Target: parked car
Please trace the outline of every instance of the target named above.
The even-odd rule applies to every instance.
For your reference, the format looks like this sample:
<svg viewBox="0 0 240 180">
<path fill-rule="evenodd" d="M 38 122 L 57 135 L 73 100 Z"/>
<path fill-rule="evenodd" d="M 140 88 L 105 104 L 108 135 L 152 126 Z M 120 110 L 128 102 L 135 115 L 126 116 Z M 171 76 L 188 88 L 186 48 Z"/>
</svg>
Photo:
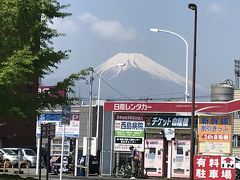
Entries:
<svg viewBox="0 0 240 180">
<path fill-rule="evenodd" d="M 1 147 L 0 152 L 0 153 L 2 156 L 3 163 L 5 161 L 9 161 L 11 163 L 15 166 L 18 164 L 18 155 L 13 151 L 9 149 L 2 149 Z"/>
<path fill-rule="evenodd" d="M 22 159 L 27 163 L 28 163 L 28 166 L 31 167 L 36 167 L 36 163 L 37 159 L 36 153 L 31 149 L 27 148 L 2 148 L 5 149 L 9 149 L 13 151 L 14 151 L 17 155 L 19 151 L 20 151 Z"/>
<path fill-rule="evenodd" d="M 3 155 L 4 154 L 0 153 L 0 165 L 2 165 L 3 161 Z"/>
</svg>

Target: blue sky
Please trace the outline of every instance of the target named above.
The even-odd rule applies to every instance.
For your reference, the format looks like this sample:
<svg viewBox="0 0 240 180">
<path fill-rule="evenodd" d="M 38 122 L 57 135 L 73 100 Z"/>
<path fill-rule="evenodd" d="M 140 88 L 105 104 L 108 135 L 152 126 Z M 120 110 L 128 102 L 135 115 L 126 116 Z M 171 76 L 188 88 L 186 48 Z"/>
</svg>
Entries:
<svg viewBox="0 0 240 180">
<path fill-rule="evenodd" d="M 210 91 L 211 85 L 222 81 L 227 78 L 234 80 L 234 60 L 239 58 L 240 54 L 240 25 L 239 21 L 240 13 L 239 9 L 240 5 L 240 1 L 236 0 L 203 0 L 199 1 L 175 0 L 71 0 L 59 0 L 60 3 L 67 3 L 71 5 L 66 11 L 72 13 L 72 16 L 62 19 L 55 20 L 53 27 L 59 31 L 67 35 L 53 40 L 55 49 L 70 49 L 71 51 L 69 60 L 62 62 L 54 73 L 46 77 L 43 81 L 45 85 L 52 85 L 72 73 L 86 67 L 96 67 L 113 56 L 121 52 L 126 53 L 141 53 L 171 70 L 185 77 L 185 47 L 184 42 L 175 36 L 165 33 L 153 33 L 148 30 L 153 27 L 174 32 L 185 38 L 189 46 L 189 79 L 192 80 L 192 56 L 194 12 L 188 9 L 188 3 L 195 3 L 198 7 L 197 57 L 197 83 Z"/>
</svg>

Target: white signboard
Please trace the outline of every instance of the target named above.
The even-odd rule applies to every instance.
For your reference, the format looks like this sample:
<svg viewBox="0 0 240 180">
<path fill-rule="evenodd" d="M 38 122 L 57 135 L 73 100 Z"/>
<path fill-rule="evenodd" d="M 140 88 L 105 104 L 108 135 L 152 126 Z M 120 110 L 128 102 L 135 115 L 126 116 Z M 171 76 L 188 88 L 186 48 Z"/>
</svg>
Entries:
<svg viewBox="0 0 240 180">
<path fill-rule="evenodd" d="M 62 136 L 63 130 L 63 126 L 61 123 L 61 118 L 59 118 L 59 114 L 43 114 L 38 118 L 36 128 L 36 136 L 39 137 L 41 132 L 41 124 L 48 123 L 54 123 L 56 124 L 55 131 L 55 136 Z M 70 125 L 65 125 L 65 137 L 78 138 L 80 137 L 79 130 L 80 132 L 80 121 L 79 114 L 77 113 L 72 113 L 71 116 Z M 52 118 L 47 118 L 50 117 Z"/>
<path fill-rule="evenodd" d="M 235 158 L 235 157 L 221 157 L 221 168 L 235 169 L 235 163 L 236 165 Z"/>
<path fill-rule="evenodd" d="M 96 137 L 92 137 L 91 140 L 91 153 L 90 151 L 91 155 L 96 156 L 97 156 L 97 138 Z M 87 152 L 87 137 L 83 137 L 83 156 L 86 156 Z"/>
<path fill-rule="evenodd" d="M 143 121 L 138 121 L 120 120 L 115 120 L 114 145 L 114 151 L 129 151 L 129 147 L 132 146 L 133 146 L 139 151 L 143 152 L 144 150 L 144 132 L 145 122 Z"/>
<path fill-rule="evenodd" d="M 230 144 L 227 142 L 202 142 L 198 144 L 198 151 L 204 154 L 209 154 L 207 155 L 214 154 L 224 154 L 224 153 L 229 151 L 231 148 L 231 144 Z"/>
<path fill-rule="evenodd" d="M 173 128 L 164 128 L 164 133 L 167 140 L 170 140 L 175 137 L 175 129 Z"/>
</svg>

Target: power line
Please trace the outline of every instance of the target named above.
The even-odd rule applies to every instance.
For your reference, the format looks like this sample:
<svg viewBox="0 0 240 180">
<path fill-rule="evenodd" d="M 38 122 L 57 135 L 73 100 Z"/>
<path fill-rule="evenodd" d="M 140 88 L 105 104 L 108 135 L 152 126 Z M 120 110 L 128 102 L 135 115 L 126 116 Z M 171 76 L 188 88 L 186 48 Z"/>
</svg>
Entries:
<svg viewBox="0 0 240 180">
<path fill-rule="evenodd" d="M 154 94 L 148 94 L 148 97 L 137 97 L 135 96 L 131 97 L 127 96 L 123 93 L 118 90 L 111 85 L 101 77 L 100 78 L 109 88 L 110 88 L 118 94 L 122 96 L 124 98 L 110 98 L 107 100 L 118 100 L 122 101 L 127 100 L 133 101 L 142 100 L 146 101 L 151 100 L 160 100 L 169 101 L 178 100 L 184 99 L 184 97 L 176 97 L 176 94 L 177 95 L 185 93 L 182 91 L 168 93 Z M 199 96 L 196 96 L 196 99 L 208 98 L 211 96 L 209 95 L 203 95 Z M 161 96 L 168 96 L 166 95 L 171 95 L 172 97 L 158 97 Z M 89 98 L 85 98 L 83 97 L 80 99 L 84 99 L 86 100 Z M 95 74 L 99 77 L 99 74 L 95 72 Z M 175 97 L 173 97 L 174 95 Z M 107 99 L 106 97 L 105 99 Z"/>
<path fill-rule="evenodd" d="M 129 100 L 133 100 L 132 99 L 122 93 L 118 90 L 111 86 L 110 84 L 100 77 L 101 80 L 108 86 L 113 90 L 123 97 L 124 97 Z M 96 74 L 98 77 L 100 76 L 96 73 Z"/>
<path fill-rule="evenodd" d="M 175 101 L 184 100 L 184 97 L 166 97 L 156 98 L 158 97 L 154 98 L 133 98 L 132 96 L 131 100 L 136 101 L 142 100 L 143 101 Z M 120 98 L 112 98 L 107 100 L 118 101 L 124 101 L 128 99 Z M 208 98 L 211 96 L 207 95 L 202 95 L 204 96 L 196 96 L 196 99 Z M 190 100 L 189 102 L 191 102 Z"/>
<path fill-rule="evenodd" d="M 119 99 L 126 100 L 130 100 L 134 101 L 139 100 L 180 100 L 185 98 L 183 97 L 171 97 L 155 98 L 147 98 L 133 97 L 129 97 L 125 95 L 118 90 L 111 86 L 110 84 L 100 77 L 103 82 L 113 90 L 122 96 L 126 98 L 111 98 L 111 100 L 121 100 Z M 168 93 L 156 94 L 150 95 L 152 94 L 148 95 L 152 97 L 155 96 L 161 96 L 172 95 L 183 94 L 183 92 L 181 91 L 180 92 Z M 207 98 L 211 97 L 209 96 L 211 95 L 203 95 L 201 96 L 196 96 L 196 99 Z M 96 74 L 98 75 L 97 72 Z"/>
</svg>

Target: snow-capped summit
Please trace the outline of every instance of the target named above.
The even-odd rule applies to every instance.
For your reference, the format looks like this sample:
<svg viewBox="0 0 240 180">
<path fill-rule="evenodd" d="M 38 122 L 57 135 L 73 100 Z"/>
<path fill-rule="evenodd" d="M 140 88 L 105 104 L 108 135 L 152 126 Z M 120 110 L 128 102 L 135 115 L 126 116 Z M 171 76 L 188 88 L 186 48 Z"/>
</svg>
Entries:
<svg viewBox="0 0 240 180">
<path fill-rule="evenodd" d="M 111 73 L 113 73 L 113 77 L 117 76 L 125 71 L 132 69 L 132 68 L 143 71 L 151 75 L 153 77 L 151 78 L 156 78 L 164 80 L 168 80 L 173 82 L 179 85 L 184 86 L 185 82 L 185 78 L 180 75 L 176 73 L 157 63 L 151 59 L 147 57 L 142 54 L 134 53 L 119 53 L 106 61 L 100 65 L 96 68 L 96 72 L 99 74 L 108 68 L 111 69 Z M 122 63 L 126 64 L 123 66 L 114 66 L 121 63 Z"/>
</svg>

